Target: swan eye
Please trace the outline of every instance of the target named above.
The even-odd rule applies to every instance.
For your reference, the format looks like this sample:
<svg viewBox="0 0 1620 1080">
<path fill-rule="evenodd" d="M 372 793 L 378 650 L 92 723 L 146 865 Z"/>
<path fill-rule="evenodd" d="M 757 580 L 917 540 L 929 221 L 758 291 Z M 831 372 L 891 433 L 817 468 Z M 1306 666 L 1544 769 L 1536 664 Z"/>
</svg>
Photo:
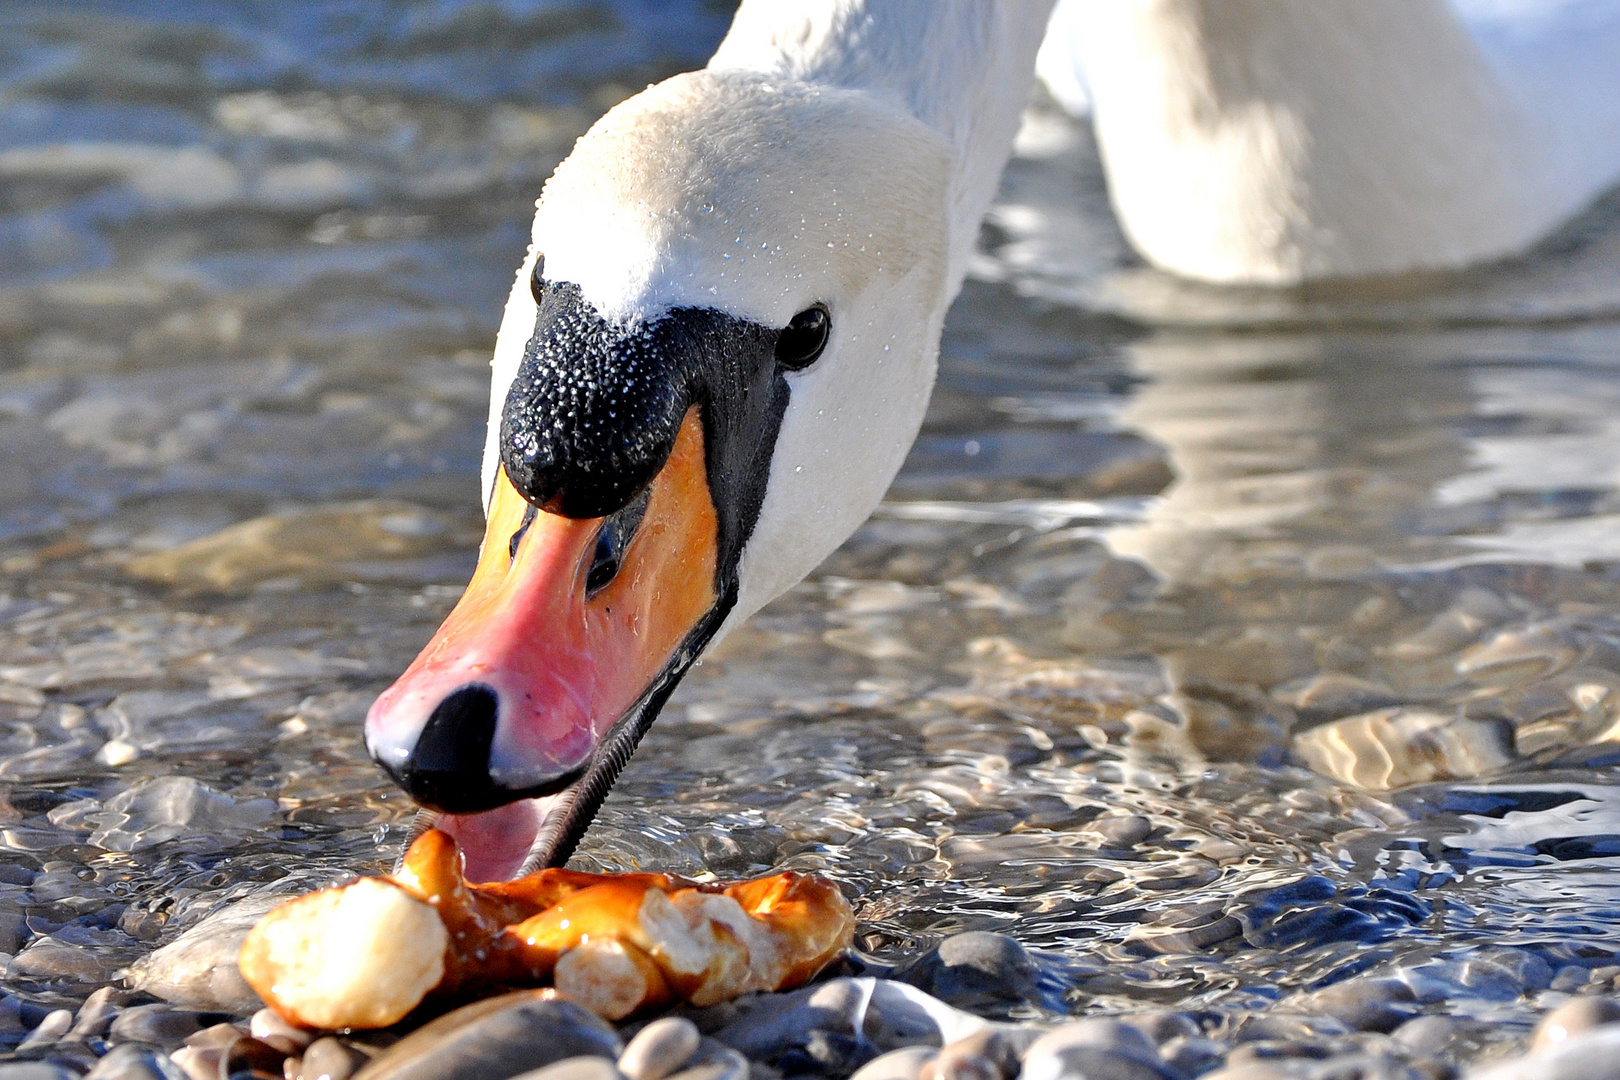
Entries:
<svg viewBox="0 0 1620 1080">
<path fill-rule="evenodd" d="M 830 336 L 831 320 L 829 311 L 819 304 L 796 314 L 779 334 L 775 347 L 775 359 L 779 367 L 789 371 L 802 370 L 814 362 L 822 353 Z"/>
<path fill-rule="evenodd" d="M 538 306 L 542 301 L 545 289 L 545 283 L 543 277 L 543 272 L 545 260 L 543 254 L 536 257 L 531 276 L 531 295 Z"/>
<path fill-rule="evenodd" d="M 651 490 L 650 485 L 626 507 L 604 519 L 593 547 L 591 563 L 586 573 L 585 590 L 587 601 L 592 598 L 615 579 L 622 565 L 624 554 L 634 537 L 648 506 Z"/>
</svg>

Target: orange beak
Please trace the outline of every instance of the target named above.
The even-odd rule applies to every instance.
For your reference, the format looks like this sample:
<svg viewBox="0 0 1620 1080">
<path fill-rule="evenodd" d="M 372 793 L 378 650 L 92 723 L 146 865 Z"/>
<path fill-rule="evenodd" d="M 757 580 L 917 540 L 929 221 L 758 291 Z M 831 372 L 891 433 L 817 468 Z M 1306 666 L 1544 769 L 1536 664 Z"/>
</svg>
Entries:
<svg viewBox="0 0 1620 1080">
<path fill-rule="evenodd" d="M 474 879 L 505 876 L 520 868 L 549 819 L 574 801 L 568 793 L 610 749 L 620 765 L 641 732 L 635 721 L 648 702 L 695 654 L 694 636 L 716 609 L 717 519 L 707 481 L 703 425 L 695 407 L 687 411 L 673 450 L 651 485 L 644 513 L 623 549 L 609 552 L 618 568 L 604 584 L 602 555 L 615 519 L 573 519 L 533 509 L 500 471 L 496 478 L 480 560 L 472 580 L 454 610 L 412 665 L 373 705 L 366 720 L 366 739 L 373 756 L 418 800 L 450 815 L 439 824 L 462 837 Z"/>
</svg>

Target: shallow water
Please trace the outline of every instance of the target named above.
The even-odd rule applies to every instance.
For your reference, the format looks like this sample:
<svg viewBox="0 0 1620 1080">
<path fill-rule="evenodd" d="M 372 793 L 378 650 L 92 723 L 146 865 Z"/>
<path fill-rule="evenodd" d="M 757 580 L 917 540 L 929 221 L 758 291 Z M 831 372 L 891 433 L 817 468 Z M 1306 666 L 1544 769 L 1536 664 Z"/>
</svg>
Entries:
<svg viewBox="0 0 1620 1080">
<path fill-rule="evenodd" d="M 1048 1010 L 1109 1010 L 1164 1004 L 1233 1016 L 1358 971 L 1403 971 L 1436 1010 L 1493 1020 L 1490 1039 L 1513 1040 L 1559 994 L 1614 978 L 1620 911 L 1620 202 L 1610 199 L 1522 262 L 1469 274 L 1284 293 L 1199 289 L 1141 267 L 1116 233 L 1085 127 L 1037 107 L 944 338 L 941 379 L 925 429 L 887 505 L 818 572 L 727 641 L 688 678 L 606 804 L 575 865 L 740 875 L 787 867 L 825 869 L 855 896 L 868 961 L 890 964 L 961 928 L 999 929 L 1048 951 Z M 420 2 L 278 5 L 8 4 L 0 16 L 0 867 L 0 987 L 35 1004 L 73 1002 L 213 908 L 272 883 L 308 885 L 392 860 L 413 812 L 360 747 L 362 713 L 447 613 L 473 565 L 488 354 L 540 182 L 594 115 L 639 85 L 701 62 L 725 28 L 724 4 Z"/>
</svg>

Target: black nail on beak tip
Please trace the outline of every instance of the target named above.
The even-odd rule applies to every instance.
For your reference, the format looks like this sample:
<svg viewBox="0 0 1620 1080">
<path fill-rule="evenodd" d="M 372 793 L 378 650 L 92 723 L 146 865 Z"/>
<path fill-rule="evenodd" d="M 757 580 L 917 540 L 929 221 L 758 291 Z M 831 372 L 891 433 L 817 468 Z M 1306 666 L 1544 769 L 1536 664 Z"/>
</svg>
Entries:
<svg viewBox="0 0 1620 1080">
<path fill-rule="evenodd" d="M 395 780 L 413 797 L 425 806 L 452 813 L 469 813 L 490 809 L 510 800 L 511 795 L 498 789 L 489 774 L 489 761 L 498 713 L 498 697 L 491 687 L 475 683 L 461 687 L 446 697 L 434 710 Z"/>
</svg>

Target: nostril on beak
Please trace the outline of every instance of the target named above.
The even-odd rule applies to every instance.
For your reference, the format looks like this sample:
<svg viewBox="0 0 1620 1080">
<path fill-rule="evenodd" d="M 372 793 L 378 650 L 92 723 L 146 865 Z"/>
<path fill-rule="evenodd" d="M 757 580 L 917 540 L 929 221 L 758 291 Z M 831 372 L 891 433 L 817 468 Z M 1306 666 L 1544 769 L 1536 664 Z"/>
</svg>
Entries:
<svg viewBox="0 0 1620 1080">
<path fill-rule="evenodd" d="M 498 712 L 498 699 L 494 689 L 474 682 L 451 692 L 432 712 L 396 779 L 407 792 L 424 805 L 456 814 L 490 809 L 507 801 L 490 778 L 489 762 Z"/>
</svg>

